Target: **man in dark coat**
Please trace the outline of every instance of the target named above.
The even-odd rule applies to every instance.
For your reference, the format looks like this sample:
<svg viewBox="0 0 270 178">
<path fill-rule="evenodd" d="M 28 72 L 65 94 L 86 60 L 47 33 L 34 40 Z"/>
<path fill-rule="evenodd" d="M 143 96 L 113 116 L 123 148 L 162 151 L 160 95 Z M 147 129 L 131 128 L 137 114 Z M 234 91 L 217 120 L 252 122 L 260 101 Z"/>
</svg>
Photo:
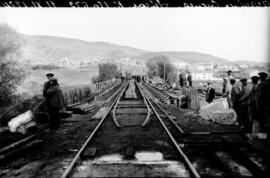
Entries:
<svg viewBox="0 0 270 178">
<path fill-rule="evenodd" d="M 252 121 L 254 120 L 258 120 L 258 109 L 256 103 L 256 96 L 257 92 L 258 84 L 259 77 L 257 76 L 252 76 L 252 78 L 251 76 L 252 86 L 250 94 L 248 101 L 249 109 L 249 114 Z"/>
<path fill-rule="evenodd" d="M 238 118 L 240 117 L 240 105 L 239 100 L 241 96 L 241 91 L 240 87 L 236 85 L 236 80 L 234 79 L 230 79 L 231 89 L 229 92 L 229 103 L 230 107 L 232 107 L 236 113 Z"/>
<path fill-rule="evenodd" d="M 258 84 L 259 77 L 257 76 L 251 76 L 252 86 L 250 94 L 248 101 L 248 110 L 251 122 L 252 122 L 252 135 L 255 136 L 256 136 L 257 133 L 261 132 L 261 124 L 258 117 L 258 109 L 256 103 L 256 96 L 257 92 Z"/>
<path fill-rule="evenodd" d="M 239 100 L 240 106 L 240 117 L 239 117 L 242 127 L 244 127 L 245 131 L 250 132 L 252 127 L 250 119 L 248 113 L 248 101 L 250 94 L 250 89 L 247 85 L 247 78 L 246 80 L 245 78 L 240 80 L 240 85 L 242 90 L 241 92 L 241 96 Z"/>
<path fill-rule="evenodd" d="M 223 97 L 227 97 L 228 93 L 227 88 L 227 84 L 228 80 L 225 78 L 223 78 L 223 84 L 222 91 L 222 95 Z"/>
<path fill-rule="evenodd" d="M 210 103 L 215 99 L 215 90 L 212 86 L 212 83 L 210 82 L 208 82 L 208 86 L 206 94 L 206 100 L 209 104 Z"/>
<path fill-rule="evenodd" d="M 46 93 L 47 97 L 48 101 L 47 100 L 48 106 L 49 117 L 50 123 L 50 128 L 53 129 L 58 129 L 60 124 L 59 112 L 64 106 L 64 100 L 62 91 L 59 87 L 59 85 L 56 78 L 51 78 L 49 81 L 48 85 L 47 94 Z"/>
<path fill-rule="evenodd" d="M 192 87 L 192 76 L 190 72 L 188 72 L 187 80 L 188 82 L 188 86 Z"/>
<path fill-rule="evenodd" d="M 181 88 L 184 87 L 184 81 L 183 74 L 180 74 L 179 77 L 179 83 Z"/>
<path fill-rule="evenodd" d="M 270 79 L 267 80 L 267 78 L 268 74 L 264 72 L 261 72 L 257 75 L 259 75 L 259 79 L 260 83 L 258 85 L 256 98 L 259 116 L 259 119 L 263 124 L 265 132 L 269 133 L 270 125 Z"/>
</svg>

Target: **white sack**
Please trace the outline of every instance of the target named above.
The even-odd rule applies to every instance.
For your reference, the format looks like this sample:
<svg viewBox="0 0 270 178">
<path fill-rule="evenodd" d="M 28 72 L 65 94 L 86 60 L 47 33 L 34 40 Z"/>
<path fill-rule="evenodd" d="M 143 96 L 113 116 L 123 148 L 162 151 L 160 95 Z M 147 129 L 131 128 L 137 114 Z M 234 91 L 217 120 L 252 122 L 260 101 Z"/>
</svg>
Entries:
<svg viewBox="0 0 270 178">
<path fill-rule="evenodd" d="M 14 118 L 10 121 L 9 120 L 8 126 L 10 131 L 12 132 L 16 132 L 16 131 L 18 128 L 19 127 L 33 120 L 34 117 L 31 111 L 32 110 L 28 110 L 28 111 L 22 114 L 21 114 Z"/>
<path fill-rule="evenodd" d="M 27 129 L 36 125 L 36 122 L 35 121 L 31 121 L 27 123 L 22 125 L 19 127 L 18 127 L 16 131 L 20 133 L 25 134 Z"/>
</svg>

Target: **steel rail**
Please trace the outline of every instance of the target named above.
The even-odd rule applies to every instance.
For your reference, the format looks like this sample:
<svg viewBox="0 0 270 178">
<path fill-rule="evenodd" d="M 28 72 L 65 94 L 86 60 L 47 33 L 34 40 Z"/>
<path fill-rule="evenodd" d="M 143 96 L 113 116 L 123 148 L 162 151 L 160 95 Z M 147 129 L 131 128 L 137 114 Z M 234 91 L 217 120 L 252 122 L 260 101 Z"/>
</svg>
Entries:
<svg viewBox="0 0 270 178">
<path fill-rule="evenodd" d="M 172 123 L 182 135 L 184 132 L 184 130 L 177 124 L 175 122 L 169 114 L 162 108 L 161 107 L 160 105 L 153 101 L 154 104 L 167 116 Z"/>
<path fill-rule="evenodd" d="M 178 144 L 170 132 L 165 124 L 162 120 L 152 104 L 146 96 L 146 99 L 154 112 L 156 116 L 159 120 L 163 127 L 166 131 L 167 134 L 170 138 L 176 148 L 181 156 L 184 160 L 194 177 L 199 178 L 200 178 L 200 175 L 199 174 L 193 166 L 189 159 L 187 157 L 179 146 Z"/>
<path fill-rule="evenodd" d="M 171 96 L 163 91 L 162 92 L 159 88 L 152 84 L 146 84 L 149 86 L 153 89 L 160 93 L 165 97 L 166 97 L 170 98 Z"/>
<path fill-rule="evenodd" d="M 175 122 L 169 114 L 160 106 L 159 105 L 157 102 L 155 102 L 153 98 L 149 95 L 149 96 L 155 105 L 168 117 L 172 124 L 176 127 L 178 131 L 182 134 L 184 133 L 184 130 L 177 124 Z M 147 90 L 149 93 L 150 91 L 144 87 L 146 91 Z"/>
<path fill-rule="evenodd" d="M 118 122 L 116 118 L 116 109 L 119 102 L 126 89 L 128 85 L 128 84 L 127 82 L 120 94 L 119 97 L 118 96 L 115 104 L 113 108 L 113 112 L 112 110 L 113 114 L 113 120 L 116 126 L 120 128 L 120 124 Z"/>
<path fill-rule="evenodd" d="M 146 99 L 146 97 L 142 91 L 141 87 L 140 89 L 141 85 L 139 83 L 138 85 L 136 81 L 136 84 L 140 92 L 143 97 L 144 102 L 147 108 L 147 116 L 143 124 L 142 123 L 143 128 L 148 122 L 149 124 L 151 114 L 151 110 L 149 105 Z"/>
<path fill-rule="evenodd" d="M 79 160 L 80 156 L 93 137 L 104 121 L 105 120 L 112 109 L 113 107 L 116 103 L 119 97 L 119 95 L 114 101 L 108 110 L 102 118 L 101 120 L 95 128 L 94 130 L 87 139 L 81 148 L 73 159 L 71 163 L 70 163 L 68 167 L 65 171 L 61 177 L 61 178 L 65 178 L 69 176 L 70 173 L 74 167 L 77 161 Z"/>
</svg>

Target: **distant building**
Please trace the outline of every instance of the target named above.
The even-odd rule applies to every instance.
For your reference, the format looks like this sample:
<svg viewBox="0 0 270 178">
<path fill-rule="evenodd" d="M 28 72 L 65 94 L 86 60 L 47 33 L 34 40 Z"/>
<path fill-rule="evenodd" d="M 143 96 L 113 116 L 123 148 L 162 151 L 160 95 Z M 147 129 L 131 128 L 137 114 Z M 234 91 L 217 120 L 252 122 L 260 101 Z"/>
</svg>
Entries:
<svg viewBox="0 0 270 178">
<path fill-rule="evenodd" d="M 227 70 L 235 71 L 239 71 L 240 70 L 238 65 L 236 64 L 217 64 L 215 68 L 217 71 L 229 71 Z"/>
<path fill-rule="evenodd" d="M 120 71 L 123 73 L 126 71 L 132 72 L 130 73 L 133 75 L 146 75 L 146 71 L 147 71 L 146 67 L 142 61 L 138 59 L 131 59 L 128 57 L 124 58 L 123 58 L 115 60 L 115 63 Z"/>
<path fill-rule="evenodd" d="M 176 68 L 176 69 L 180 70 L 178 69 L 185 69 L 188 65 L 188 63 L 182 62 L 173 62 L 173 64 Z"/>
<path fill-rule="evenodd" d="M 213 78 L 213 72 L 211 71 L 198 71 L 200 70 L 191 72 L 192 77 L 194 81 L 198 81 L 201 80 L 205 81 L 208 80 L 212 80 Z"/>
<path fill-rule="evenodd" d="M 212 63 L 197 63 L 193 64 L 190 64 L 189 67 L 189 71 L 190 71 L 193 72 L 191 71 L 204 70 L 213 70 L 214 68 L 214 64 Z"/>
<path fill-rule="evenodd" d="M 249 65 L 247 64 L 241 64 L 238 66 L 242 69 L 246 69 L 249 68 Z"/>
<path fill-rule="evenodd" d="M 53 63 L 58 66 L 61 67 L 68 67 L 69 68 L 70 67 L 70 63 L 68 58 L 66 57 L 62 57 L 57 59 L 56 59 Z"/>
</svg>

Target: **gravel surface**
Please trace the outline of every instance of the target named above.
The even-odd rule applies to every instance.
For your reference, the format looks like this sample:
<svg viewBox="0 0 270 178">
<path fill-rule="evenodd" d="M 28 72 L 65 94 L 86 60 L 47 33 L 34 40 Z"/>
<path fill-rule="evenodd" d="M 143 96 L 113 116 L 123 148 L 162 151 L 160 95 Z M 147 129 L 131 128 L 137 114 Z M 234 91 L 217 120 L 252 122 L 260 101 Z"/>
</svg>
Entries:
<svg viewBox="0 0 270 178">
<path fill-rule="evenodd" d="M 175 122 L 186 132 L 221 132 L 240 131 L 240 127 L 233 125 L 221 125 L 212 121 L 206 120 L 200 117 L 195 115 L 193 110 L 189 109 L 185 109 L 179 108 L 173 105 L 160 104 L 164 110 L 165 109 L 168 113 L 168 114 L 174 117 L 175 118 Z"/>
</svg>

